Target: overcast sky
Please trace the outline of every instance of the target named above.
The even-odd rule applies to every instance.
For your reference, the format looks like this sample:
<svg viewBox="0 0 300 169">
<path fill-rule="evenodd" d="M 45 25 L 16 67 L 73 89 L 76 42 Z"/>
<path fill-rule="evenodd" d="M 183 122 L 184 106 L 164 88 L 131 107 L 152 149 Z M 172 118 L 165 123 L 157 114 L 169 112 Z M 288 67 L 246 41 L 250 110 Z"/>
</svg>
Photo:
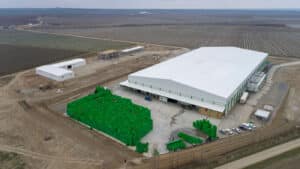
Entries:
<svg viewBox="0 0 300 169">
<path fill-rule="evenodd" d="M 300 8 L 300 0 L 0 0 L 0 8 L 50 8 L 54 7 L 77 8 L 148 8 L 177 8 L 177 9 L 181 8 L 212 9 L 244 8 L 248 9 L 255 8 L 263 9 L 286 8 Z"/>
</svg>

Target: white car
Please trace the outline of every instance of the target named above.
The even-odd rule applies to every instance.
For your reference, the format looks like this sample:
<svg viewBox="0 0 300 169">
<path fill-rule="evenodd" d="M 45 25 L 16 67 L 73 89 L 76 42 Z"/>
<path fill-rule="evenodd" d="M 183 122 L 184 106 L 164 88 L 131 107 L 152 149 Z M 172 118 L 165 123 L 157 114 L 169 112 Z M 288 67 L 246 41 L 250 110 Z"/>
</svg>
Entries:
<svg viewBox="0 0 300 169">
<path fill-rule="evenodd" d="M 253 128 L 252 127 L 249 123 L 243 123 L 238 127 L 243 130 L 247 130 L 252 131 Z"/>
<path fill-rule="evenodd" d="M 233 135 L 235 133 L 230 129 L 226 129 L 227 131 L 228 136 L 229 135 Z"/>
<path fill-rule="evenodd" d="M 227 134 L 232 135 L 233 133 L 230 129 L 226 128 L 228 129 L 221 129 L 219 132 L 225 135 Z"/>
<path fill-rule="evenodd" d="M 239 134 L 241 133 L 241 130 L 238 128 L 234 128 L 231 130 Z"/>
<path fill-rule="evenodd" d="M 232 130 L 229 129 L 229 130 L 228 134 L 231 135 L 233 135 L 234 134 Z"/>
<path fill-rule="evenodd" d="M 256 129 L 256 125 L 254 123 L 250 122 L 248 123 L 249 125 L 252 129 Z"/>
</svg>

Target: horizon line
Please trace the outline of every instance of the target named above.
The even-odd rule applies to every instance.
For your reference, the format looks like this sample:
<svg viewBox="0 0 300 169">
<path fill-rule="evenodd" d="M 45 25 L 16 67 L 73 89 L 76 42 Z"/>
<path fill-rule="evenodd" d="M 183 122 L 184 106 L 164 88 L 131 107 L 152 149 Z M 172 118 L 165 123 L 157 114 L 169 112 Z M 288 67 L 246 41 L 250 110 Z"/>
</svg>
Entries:
<svg viewBox="0 0 300 169">
<path fill-rule="evenodd" d="M 0 9 L 73 9 L 92 10 L 300 10 L 300 8 L 85 8 L 61 7 L 0 7 Z"/>
</svg>

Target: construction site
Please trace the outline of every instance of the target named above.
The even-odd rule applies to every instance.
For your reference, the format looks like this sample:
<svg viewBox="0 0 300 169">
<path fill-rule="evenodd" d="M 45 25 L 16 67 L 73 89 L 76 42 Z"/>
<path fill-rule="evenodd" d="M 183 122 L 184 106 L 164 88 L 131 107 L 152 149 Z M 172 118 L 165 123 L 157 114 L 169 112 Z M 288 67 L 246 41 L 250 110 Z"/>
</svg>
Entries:
<svg viewBox="0 0 300 169">
<path fill-rule="evenodd" d="M 148 44 L 138 44 L 134 47 L 100 52 L 95 55 L 46 65 L 1 77 L 0 82 L 1 99 L 0 106 L 4 110 L 1 135 L 8 136 L 0 142 L 4 145 L 0 149 L 17 153 L 23 155 L 28 165 L 38 168 L 106 168 L 174 168 L 206 165 L 211 162 L 212 168 L 256 150 L 286 141 L 299 136 L 299 128 L 295 128 L 300 121 L 299 110 L 299 76 L 296 76 L 300 62 L 297 58 L 285 58 L 270 56 L 266 53 L 231 47 L 211 47 L 192 50 L 177 47 Z M 214 66 L 221 67 L 217 71 L 209 68 Z M 13 132 L 14 136 L 6 134 Z M 229 157 L 223 157 L 227 152 Z"/>
</svg>

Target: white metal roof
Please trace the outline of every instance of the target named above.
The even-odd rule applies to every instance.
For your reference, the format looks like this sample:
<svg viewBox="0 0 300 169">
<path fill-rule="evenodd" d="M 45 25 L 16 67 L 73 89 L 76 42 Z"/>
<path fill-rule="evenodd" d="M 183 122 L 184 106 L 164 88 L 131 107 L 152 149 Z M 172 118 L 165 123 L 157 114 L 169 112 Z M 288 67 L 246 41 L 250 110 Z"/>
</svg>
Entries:
<svg viewBox="0 0 300 169">
<path fill-rule="evenodd" d="M 63 68 L 69 65 L 75 65 L 79 66 L 87 64 L 86 63 L 85 59 L 79 58 L 75 59 L 74 59 L 67 61 L 61 62 L 53 64 L 46 65 L 42 66 L 36 68 L 36 71 L 41 71 L 50 74 L 54 76 L 61 77 L 67 75 L 73 74 L 73 72 L 74 71 Z"/>
<path fill-rule="evenodd" d="M 136 47 L 125 49 L 120 52 L 124 53 L 133 52 L 134 51 L 144 49 L 144 46 L 136 46 Z"/>
<path fill-rule="evenodd" d="M 57 76 L 63 76 L 67 74 L 71 74 L 74 72 L 66 69 L 65 69 L 53 66 L 40 66 L 42 67 L 38 67 L 37 70 L 49 73 L 50 74 Z"/>
<path fill-rule="evenodd" d="M 49 65 L 47 66 L 62 67 L 70 65 L 74 65 L 83 63 L 84 64 L 86 63 L 85 59 L 79 58 L 74 59 L 70 60 L 57 63 Z"/>
<path fill-rule="evenodd" d="M 269 111 L 261 110 L 263 109 L 259 109 L 255 112 L 255 116 L 260 117 L 266 119 L 268 119 L 271 113 Z"/>
<path fill-rule="evenodd" d="M 179 82 L 188 86 L 226 98 L 230 97 L 231 95 L 239 86 L 257 67 L 268 55 L 267 53 L 260 52 L 233 47 L 202 47 L 174 58 L 142 70 L 132 74 L 129 76 L 136 76 L 160 79 L 168 79 Z"/>
</svg>

